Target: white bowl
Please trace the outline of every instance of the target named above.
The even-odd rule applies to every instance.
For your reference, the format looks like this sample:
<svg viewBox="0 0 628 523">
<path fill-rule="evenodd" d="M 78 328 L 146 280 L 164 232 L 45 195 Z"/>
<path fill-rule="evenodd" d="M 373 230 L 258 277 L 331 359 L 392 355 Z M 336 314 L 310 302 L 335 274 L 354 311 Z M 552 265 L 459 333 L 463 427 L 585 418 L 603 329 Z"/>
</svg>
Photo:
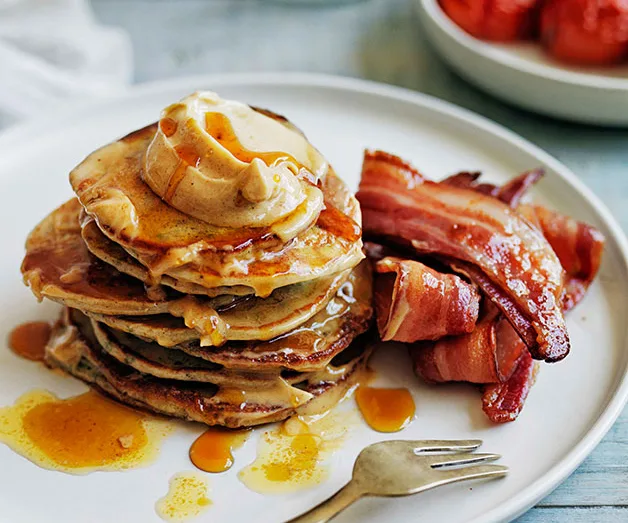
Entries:
<svg viewBox="0 0 628 523">
<path fill-rule="evenodd" d="M 552 116 L 585 123 L 604 125 L 628 126 L 628 65 L 603 68 L 584 68 L 567 66 L 557 63 L 544 53 L 539 44 L 531 42 L 508 44 L 499 44 L 482 41 L 471 36 L 456 25 L 441 9 L 437 0 L 415 0 L 428 38 L 440 54 L 461 76 L 493 95 L 526 109 Z"/>
</svg>

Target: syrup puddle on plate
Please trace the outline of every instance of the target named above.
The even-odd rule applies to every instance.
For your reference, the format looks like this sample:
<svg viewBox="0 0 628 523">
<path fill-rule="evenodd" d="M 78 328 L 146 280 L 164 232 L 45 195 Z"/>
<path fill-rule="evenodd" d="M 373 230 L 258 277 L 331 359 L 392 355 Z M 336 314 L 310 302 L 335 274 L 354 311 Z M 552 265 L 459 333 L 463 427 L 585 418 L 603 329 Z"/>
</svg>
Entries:
<svg viewBox="0 0 628 523">
<path fill-rule="evenodd" d="M 170 480 L 168 492 L 165 496 L 159 499 L 155 505 L 155 509 L 158 515 L 163 519 L 169 522 L 176 523 L 187 521 L 198 516 L 209 508 L 212 503 L 208 496 L 209 487 L 207 478 L 203 474 L 196 472 L 183 472 L 175 474 Z"/>
<path fill-rule="evenodd" d="M 399 431 L 406 427 L 414 418 L 415 412 L 415 403 L 408 389 L 402 388 L 380 388 L 360 386 L 356 392 L 356 402 L 366 423 L 376 431 L 389 433 Z"/>
<path fill-rule="evenodd" d="M 158 454 L 161 441 L 172 429 L 172 423 L 139 412 L 110 400 L 91 390 L 81 395 L 62 400 L 50 392 L 43 390 L 33 390 L 20 397 L 13 406 L 0 408 L 0 440 L 16 452 L 41 467 L 73 474 L 83 474 L 98 470 L 121 470 L 145 465 L 154 461 Z"/>
<path fill-rule="evenodd" d="M 288 419 L 276 429 L 264 433 L 260 439 L 256 460 L 239 472 L 239 478 L 249 489 L 261 493 L 288 493 L 308 488 L 319 484 L 328 477 L 328 469 L 324 462 L 340 447 L 351 427 L 357 424 L 357 416 L 351 412 L 335 412 L 317 417 L 296 417 Z"/>
<path fill-rule="evenodd" d="M 233 464 L 233 450 L 241 447 L 249 436 L 250 430 L 231 430 L 220 427 L 210 427 L 194 441 L 189 452 L 189 456 L 191 461 L 196 467 L 205 472 L 218 473 L 223 472 L 231 468 Z"/>
<path fill-rule="evenodd" d="M 51 333 L 51 326 L 48 322 L 38 321 L 33 321 L 19 325 L 13 329 L 9 335 L 8 342 L 9 348 L 17 355 L 25 359 L 36 361 L 43 361 L 45 352 L 45 348 Z"/>
</svg>

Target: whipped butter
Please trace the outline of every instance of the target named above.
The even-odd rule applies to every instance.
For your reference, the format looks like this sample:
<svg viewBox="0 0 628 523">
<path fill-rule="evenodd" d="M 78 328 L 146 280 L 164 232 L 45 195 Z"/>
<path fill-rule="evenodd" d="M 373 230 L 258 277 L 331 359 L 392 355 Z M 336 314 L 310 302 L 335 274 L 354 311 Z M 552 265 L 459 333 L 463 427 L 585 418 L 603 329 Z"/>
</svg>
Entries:
<svg viewBox="0 0 628 523">
<path fill-rule="evenodd" d="M 215 226 L 234 228 L 269 227 L 282 238 L 291 238 L 312 224 L 324 206 L 322 192 L 316 184 L 326 176 L 329 165 L 320 153 L 298 131 L 242 103 L 222 99 L 213 92 L 197 92 L 166 108 L 162 113 L 158 130 L 146 153 L 142 177 L 155 193 L 178 210 Z"/>
</svg>

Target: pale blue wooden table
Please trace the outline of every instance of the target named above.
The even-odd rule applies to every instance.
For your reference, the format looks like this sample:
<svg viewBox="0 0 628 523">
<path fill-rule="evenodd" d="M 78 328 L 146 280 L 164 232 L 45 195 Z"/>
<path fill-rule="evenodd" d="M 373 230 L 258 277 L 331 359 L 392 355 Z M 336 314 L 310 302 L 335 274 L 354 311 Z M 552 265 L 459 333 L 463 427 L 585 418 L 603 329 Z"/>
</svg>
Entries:
<svg viewBox="0 0 628 523">
<path fill-rule="evenodd" d="M 404 86 L 437 96 L 482 114 L 510 128 L 548 151 L 570 167 L 610 208 L 624 228 L 628 231 L 628 131 L 587 127 L 543 118 L 511 108 L 478 91 L 450 72 L 428 46 L 424 39 L 410 0 L 369 0 L 337 7 L 308 7 L 258 0 L 92 0 L 98 19 L 126 28 L 133 39 L 137 82 L 194 74 L 284 70 L 318 72 L 354 76 Z M 517 523 L 556 522 L 567 523 L 628 522 L 628 414 L 627 410 L 595 451 L 565 483 L 520 519 Z"/>
</svg>

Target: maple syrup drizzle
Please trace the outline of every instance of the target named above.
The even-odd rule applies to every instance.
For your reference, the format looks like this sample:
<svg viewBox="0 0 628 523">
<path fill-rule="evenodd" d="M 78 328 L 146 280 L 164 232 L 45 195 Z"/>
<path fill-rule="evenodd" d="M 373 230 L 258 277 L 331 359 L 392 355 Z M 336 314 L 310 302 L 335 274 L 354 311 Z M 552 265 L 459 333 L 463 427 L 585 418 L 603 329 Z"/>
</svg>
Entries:
<svg viewBox="0 0 628 523">
<path fill-rule="evenodd" d="M 170 202 L 184 177 L 188 167 L 192 167 L 196 168 L 200 165 L 201 156 L 190 146 L 182 143 L 174 148 L 179 157 L 179 162 L 174 172 L 168 182 L 168 186 L 164 198 L 165 201 Z"/>
<path fill-rule="evenodd" d="M 307 425 L 296 420 L 303 427 L 297 432 L 287 428 L 286 421 L 278 429 L 264 433 L 259 443 L 258 455 L 255 461 L 240 471 L 239 478 L 249 489 L 261 493 L 284 493 L 296 491 L 313 486 L 323 481 L 327 476 L 328 471 L 321 464 L 322 459 L 326 453 L 323 449 L 324 444 L 320 436 L 309 430 Z"/>
<path fill-rule="evenodd" d="M 114 296 L 121 299 L 126 299 L 145 296 L 144 286 L 136 280 L 115 270 L 90 254 L 81 236 L 78 222 L 75 230 L 66 231 L 66 238 L 54 248 L 49 246 L 27 253 L 22 264 L 22 272 L 26 275 L 30 273 L 37 275 L 28 282 L 34 293 L 40 294 L 44 286 L 50 283 L 72 293 L 76 293 L 99 298 L 110 298 Z M 76 199 L 63 205 L 63 213 L 70 212 L 77 206 L 81 206 Z M 75 278 L 76 273 L 81 273 L 81 278 Z"/>
<path fill-rule="evenodd" d="M 281 161 L 288 161 L 295 164 L 299 170 L 304 169 L 308 170 L 292 156 L 284 152 L 262 152 L 247 150 L 240 142 L 227 116 L 221 113 L 213 112 L 208 112 L 205 116 L 205 126 L 207 133 L 211 135 L 216 141 L 231 153 L 234 157 L 243 162 L 248 163 L 255 159 L 261 159 L 266 165 L 271 166 Z"/>
<path fill-rule="evenodd" d="M 249 434 L 249 430 L 231 430 L 219 427 L 212 427 L 208 429 L 195 440 L 190 449 L 189 454 L 190 459 L 197 468 L 206 472 L 217 473 L 223 472 L 229 469 L 233 464 L 233 450 L 240 447 L 246 440 Z"/>
<path fill-rule="evenodd" d="M 356 401 L 361 412 L 368 425 L 375 430 L 381 432 L 396 432 L 401 430 L 409 424 L 414 417 L 415 411 L 415 406 L 414 401 L 409 391 L 404 388 L 396 388 L 392 389 L 368 387 L 360 386 L 356 393 Z"/>
<path fill-rule="evenodd" d="M 326 201 L 325 208 L 321 211 L 316 224 L 322 229 L 327 231 L 337 237 L 345 239 L 351 242 L 355 242 L 359 240 L 361 236 L 361 228 L 355 221 L 327 202 Z"/>
<path fill-rule="evenodd" d="M 23 358 L 34 361 L 43 361 L 46 347 L 51 333 L 51 326 L 48 322 L 38 321 L 21 324 L 14 328 L 9 335 L 9 348 L 17 355 Z"/>
<path fill-rule="evenodd" d="M 159 123 L 160 129 L 166 137 L 171 137 L 176 133 L 178 125 L 174 119 L 165 117 L 161 119 Z"/>
<path fill-rule="evenodd" d="M 91 390 L 81 395 L 61 400 L 48 391 L 34 390 L 20 397 L 13 406 L 0 409 L 0 440 L 17 452 L 42 467 L 72 473 L 83 473 L 95 470 L 120 470 L 147 463 L 156 457 L 158 449 L 156 443 L 169 432 L 170 425 L 161 420 L 155 420 L 146 415 L 108 399 Z"/>
<path fill-rule="evenodd" d="M 273 482 L 285 482 L 293 480 L 298 475 L 303 475 L 307 477 L 313 475 L 319 460 L 320 448 L 319 438 L 312 434 L 306 433 L 294 435 L 286 454 L 290 456 L 299 456 L 297 457 L 274 461 L 262 466 L 267 480 Z"/>
<path fill-rule="evenodd" d="M 239 472 L 238 477 L 250 490 L 261 493 L 287 493 L 302 490 L 319 484 L 327 478 L 329 470 L 325 463 L 332 454 L 341 447 L 349 431 L 357 420 L 349 412 L 329 413 L 322 416 L 315 416 L 308 418 L 293 417 L 283 422 L 279 428 L 265 432 L 259 442 L 258 451 L 255 461 Z"/>
<path fill-rule="evenodd" d="M 209 485 L 206 477 L 196 472 L 182 472 L 174 475 L 169 482 L 169 488 L 167 494 L 158 500 L 155 506 L 156 512 L 163 520 L 174 523 L 179 523 L 196 518 L 206 510 L 212 503 L 208 496 Z"/>
</svg>

